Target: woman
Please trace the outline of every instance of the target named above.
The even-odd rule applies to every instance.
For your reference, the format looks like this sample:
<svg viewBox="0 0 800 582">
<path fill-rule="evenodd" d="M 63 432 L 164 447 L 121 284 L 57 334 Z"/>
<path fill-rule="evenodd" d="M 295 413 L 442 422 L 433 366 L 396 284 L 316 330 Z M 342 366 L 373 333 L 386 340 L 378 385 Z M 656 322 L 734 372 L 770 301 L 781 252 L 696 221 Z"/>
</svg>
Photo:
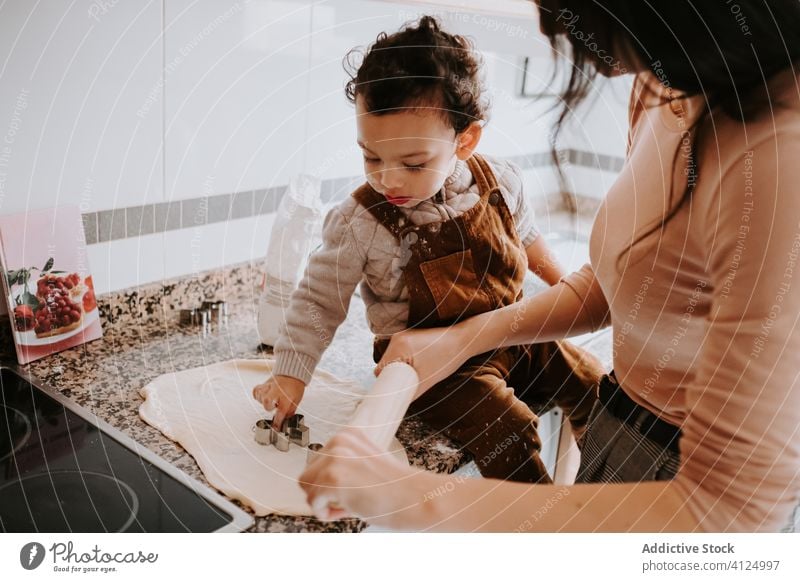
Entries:
<svg viewBox="0 0 800 582">
<path fill-rule="evenodd" d="M 475 317 L 450 328 L 404 332 L 395 336 L 382 362 L 411 358 L 426 388 L 452 372 L 466 359 L 502 346 L 559 339 L 612 325 L 614 334 L 614 373 L 603 380 L 584 441 L 577 486 L 564 487 L 454 478 L 418 471 L 384 457 L 354 429 L 342 432 L 329 443 L 330 456 L 310 466 L 301 479 L 312 504 L 332 497 L 342 506 L 329 517 L 350 513 L 396 529 L 586 531 L 776 531 L 788 525 L 800 491 L 800 388 L 795 360 L 800 349 L 800 280 L 800 180 L 800 85 L 794 65 L 800 57 L 800 4 L 795 0 L 725 3 L 538 0 L 541 28 L 556 51 L 567 50 L 574 64 L 558 126 L 586 94 L 597 73 L 608 76 L 625 70 L 637 73 L 631 100 L 628 161 L 600 208 L 591 236 L 589 265 L 524 303 Z"/>
</svg>

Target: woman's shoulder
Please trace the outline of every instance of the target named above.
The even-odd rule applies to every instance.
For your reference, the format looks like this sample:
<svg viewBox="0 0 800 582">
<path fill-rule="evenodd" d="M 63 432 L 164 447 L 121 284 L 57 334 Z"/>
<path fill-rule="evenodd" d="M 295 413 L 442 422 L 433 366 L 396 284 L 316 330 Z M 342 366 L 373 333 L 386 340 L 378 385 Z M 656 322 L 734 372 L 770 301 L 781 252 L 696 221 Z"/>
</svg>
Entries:
<svg viewBox="0 0 800 582">
<path fill-rule="evenodd" d="M 715 112 L 706 120 L 702 129 L 700 146 L 697 151 L 699 160 L 699 177 L 693 196 L 710 236 L 719 228 L 729 228 L 731 233 L 749 231 L 748 245 L 756 248 L 753 230 L 761 230 L 766 234 L 765 245 L 770 244 L 769 237 L 776 238 L 779 231 L 791 239 L 800 219 L 800 109 L 797 89 L 788 90 L 773 90 L 764 105 L 744 122 L 722 112 Z"/>
<path fill-rule="evenodd" d="M 721 111 L 716 111 L 705 122 L 702 130 L 706 163 L 710 163 L 712 158 L 718 160 L 721 176 L 741 165 L 744 158 L 757 158 L 761 168 L 773 167 L 771 171 L 794 175 L 800 180 L 800 165 L 795 162 L 787 164 L 787 153 L 797 154 L 800 144 L 800 96 L 796 78 L 781 74 L 769 83 L 769 94 L 762 93 L 756 110 L 746 116 L 744 121 Z"/>
<path fill-rule="evenodd" d="M 797 131 L 800 120 L 800 75 L 792 70 L 784 70 L 772 76 L 765 85 L 756 90 L 751 97 L 757 107 L 757 112 L 753 115 L 752 123 L 760 126 L 773 127 L 777 132 L 790 131 Z"/>
<path fill-rule="evenodd" d="M 628 105 L 628 149 L 630 150 L 632 143 L 634 131 L 646 111 L 650 109 L 666 105 L 670 99 L 682 99 L 682 93 L 673 90 L 669 87 L 664 85 L 655 73 L 647 71 L 634 75 Z"/>
</svg>

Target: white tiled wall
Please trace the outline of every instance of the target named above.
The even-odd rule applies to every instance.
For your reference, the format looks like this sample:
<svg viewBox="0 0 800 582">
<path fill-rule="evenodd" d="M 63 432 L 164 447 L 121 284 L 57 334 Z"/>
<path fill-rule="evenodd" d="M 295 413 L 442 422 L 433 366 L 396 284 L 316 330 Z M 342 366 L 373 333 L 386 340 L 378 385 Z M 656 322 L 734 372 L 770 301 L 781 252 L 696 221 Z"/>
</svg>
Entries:
<svg viewBox="0 0 800 582">
<path fill-rule="evenodd" d="M 191 198 L 199 195 L 235 192 L 284 184 L 304 167 L 308 69 L 310 40 L 311 4 L 303 1 L 211 0 L 168 0 L 165 4 L 165 104 L 166 196 L 171 199 Z"/>
<path fill-rule="evenodd" d="M 347 78 L 343 68 L 343 57 L 352 48 L 372 42 L 380 31 L 396 28 L 404 21 L 397 4 L 357 0 L 346 2 L 329 2 L 318 5 L 313 10 L 311 42 L 311 86 L 308 119 L 309 126 L 307 168 L 324 179 L 356 175 L 363 171 L 360 152 L 355 143 L 356 139 L 353 108 L 345 99 L 344 88 Z"/>
<path fill-rule="evenodd" d="M 577 149 L 622 157 L 625 153 L 628 122 L 628 105 L 633 77 L 629 75 L 610 79 L 600 78 L 590 98 L 580 105 L 576 113 L 567 125 L 559 143 L 560 147 Z"/>
<path fill-rule="evenodd" d="M 169 276 L 192 275 L 221 265 L 232 264 L 247 261 L 258 261 L 265 255 L 274 215 L 262 215 L 256 217 L 231 221 L 193 228 L 171 231 L 164 234 L 164 247 L 170 251 L 164 255 L 165 269 Z"/>
<path fill-rule="evenodd" d="M 6 213 L 66 203 L 78 203 L 85 212 L 283 185 L 297 172 L 311 172 L 325 179 L 356 175 L 363 171 L 355 139 L 352 106 L 345 101 L 342 58 L 351 47 L 369 44 L 381 30 L 394 30 L 420 13 L 420 4 L 363 0 L 151 0 L 140 1 L 44 0 L 37 3 L 14 1 L 0 4 L 0 119 L 0 212 Z M 451 31 L 471 35 L 485 54 L 487 80 L 494 106 L 481 151 L 506 156 L 547 150 L 551 114 L 543 113 L 547 104 L 517 98 L 522 56 L 549 52 L 531 19 L 433 10 Z M 90 245 L 89 255 L 99 293 L 264 255 L 271 217 L 237 221 Z M 526 174 L 533 192 L 553 191 L 553 173 L 544 170 Z M 606 140 L 620 118 L 611 116 L 590 132 Z M 613 142 L 603 151 L 620 149 Z"/>
<path fill-rule="evenodd" d="M 580 196 L 592 198 L 600 198 L 610 189 L 617 177 L 617 173 L 608 171 L 599 170 L 595 168 L 575 166 L 570 166 L 566 172 L 569 192 L 573 193 Z"/>
<path fill-rule="evenodd" d="M 163 234 L 154 234 L 91 245 L 87 247 L 88 260 L 93 274 L 93 282 L 97 293 L 101 293 L 114 289 L 122 289 L 139 285 L 144 282 L 158 281 L 163 279 L 165 274 L 164 267 L 165 248 Z"/>
<path fill-rule="evenodd" d="M 552 99 L 544 99 L 537 101 L 517 96 L 524 66 L 522 56 L 510 54 L 487 53 L 484 58 L 487 85 L 492 105 L 489 122 L 485 129 L 481 145 L 482 150 L 500 156 L 515 156 L 527 154 L 531 152 L 541 152 L 550 150 L 550 131 L 554 118 L 553 103 Z"/>
<path fill-rule="evenodd" d="M 5 2 L 0 9 L 0 131 L 0 148 L 7 147 L 8 164 L 0 169 L 0 212 L 9 213 L 67 203 L 79 203 L 84 211 L 159 201 L 163 195 L 162 169 L 160 152 L 162 123 L 160 107 L 144 118 L 136 115 L 151 88 L 158 84 L 161 77 L 161 2 L 157 0 L 109 3 L 103 12 L 90 0 L 43 0 L 39 2 Z"/>
</svg>

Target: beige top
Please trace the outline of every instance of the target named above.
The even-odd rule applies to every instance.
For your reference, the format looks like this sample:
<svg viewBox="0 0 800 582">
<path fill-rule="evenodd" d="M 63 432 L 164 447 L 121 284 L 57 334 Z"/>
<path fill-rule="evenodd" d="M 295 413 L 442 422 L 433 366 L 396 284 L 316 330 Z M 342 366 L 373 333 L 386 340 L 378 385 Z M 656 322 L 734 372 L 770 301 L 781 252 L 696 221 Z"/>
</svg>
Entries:
<svg viewBox="0 0 800 582">
<path fill-rule="evenodd" d="M 656 78 L 639 76 L 631 100 L 631 131 L 627 163 L 599 209 L 591 235 L 590 264 L 563 280 L 580 296 L 595 327 L 614 324 L 614 369 L 627 394 L 642 405 L 682 428 L 681 467 L 675 481 L 686 495 L 686 507 L 712 531 L 777 531 L 787 524 L 800 492 L 800 269 L 800 101 L 795 77 L 783 73 L 771 81 L 772 107 L 745 126 L 719 112 L 703 122 L 704 138 L 698 148 L 699 174 L 692 197 L 662 231 L 655 232 L 616 262 L 630 241 L 658 222 L 668 206 L 672 179 L 674 200 L 681 195 L 687 182 L 687 158 L 681 150 L 685 130 L 699 114 L 702 97 L 668 101 L 669 90 L 655 82 L 659 95 L 645 89 Z"/>
</svg>

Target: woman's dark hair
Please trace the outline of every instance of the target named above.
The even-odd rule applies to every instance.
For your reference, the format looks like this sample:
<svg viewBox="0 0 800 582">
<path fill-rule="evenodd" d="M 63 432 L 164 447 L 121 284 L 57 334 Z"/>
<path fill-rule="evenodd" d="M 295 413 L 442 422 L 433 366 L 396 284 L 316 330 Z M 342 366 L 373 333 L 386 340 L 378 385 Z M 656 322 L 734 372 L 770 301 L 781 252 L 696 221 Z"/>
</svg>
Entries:
<svg viewBox="0 0 800 582">
<path fill-rule="evenodd" d="M 598 73 L 611 73 L 638 59 L 640 66 L 654 71 L 662 83 L 688 96 L 704 94 L 706 109 L 689 130 L 692 136 L 692 154 L 686 163 L 693 164 L 694 177 L 676 203 L 670 200 L 671 207 L 658 224 L 637 237 L 628 249 L 665 225 L 689 199 L 699 171 L 695 154 L 701 123 L 713 109 L 743 123 L 751 119 L 769 104 L 769 94 L 765 90 L 765 81 L 776 73 L 791 67 L 800 57 L 800 0 L 535 0 L 539 8 L 540 28 L 548 38 L 554 53 L 570 55 L 573 65 L 569 78 L 561 94 L 562 108 L 556 123 L 556 135 L 577 105 L 587 96 Z M 674 159 L 677 164 L 679 150 Z"/>
<path fill-rule="evenodd" d="M 475 52 L 472 42 L 463 36 L 453 35 L 443 31 L 436 18 L 424 16 L 416 22 L 405 25 L 400 31 L 389 35 L 382 32 L 367 50 L 353 49 L 345 58 L 344 67 L 350 77 L 345 90 L 348 100 L 355 103 L 357 97 L 361 97 L 368 112 L 378 115 L 387 114 L 409 108 L 435 108 L 457 133 L 461 133 L 474 121 L 486 121 L 488 105 L 482 96 L 483 90 L 480 77 L 480 61 Z"/>
</svg>

